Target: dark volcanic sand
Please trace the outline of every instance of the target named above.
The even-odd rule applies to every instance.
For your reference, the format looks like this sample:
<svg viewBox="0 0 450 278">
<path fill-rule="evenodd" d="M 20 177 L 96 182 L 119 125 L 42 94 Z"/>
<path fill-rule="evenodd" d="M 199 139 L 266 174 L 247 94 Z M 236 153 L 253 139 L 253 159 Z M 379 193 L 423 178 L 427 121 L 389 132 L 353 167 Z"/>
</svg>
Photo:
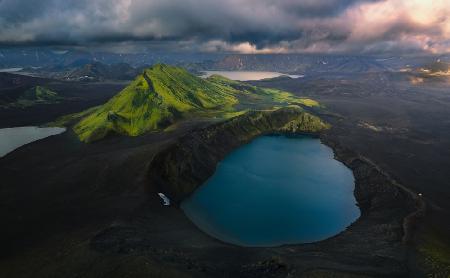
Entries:
<svg viewBox="0 0 450 278">
<path fill-rule="evenodd" d="M 270 82 L 252 82 L 256 85 L 271 87 L 288 90 L 300 95 L 306 95 L 316 99 L 327 106 L 328 110 L 336 114 L 332 116 L 321 115 L 334 126 L 328 134 L 344 146 L 351 146 L 352 150 L 369 158 L 399 182 L 417 193 L 421 193 L 428 204 L 428 212 L 418 233 L 417 242 L 423 242 L 422 230 L 431 230 L 441 241 L 436 244 L 450 255 L 450 171 L 450 78 L 434 79 L 425 79 L 425 83 L 413 84 L 407 75 L 402 73 L 374 73 L 350 75 L 330 74 L 325 77 L 312 76 L 303 80 L 289 80 Z M 443 277 L 450 274 L 450 262 L 447 262 L 444 273 L 434 274 Z"/>
<path fill-rule="evenodd" d="M 321 246 L 351 246 L 328 254 L 316 246 L 308 245 L 270 250 L 266 249 L 245 249 L 223 244 L 202 233 L 175 207 L 163 207 L 154 189 L 148 186 L 146 171 L 151 159 L 161 148 L 195 127 L 204 126 L 205 122 L 184 123 L 176 132 L 149 134 L 136 138 L 115 137 L 90 145 L 79 143 L 71 131 L 22 147 L 0 160 L 0 198 L 2 226 L 0 233 L 0 276 L 13 277 L 196 277 L 229 275 L 233 277 L 285 277 L 288 273 L 301 277 L 300 270 L 306 277 L 319 274 L 328 277 L 332 269 L 340 269 L 335 275 L 351 272 L 356 277 L 367 277 L 391 271 L 393 275 L 413 273 L 406 262 L 396 259 L 400 253 L 370 253 L 386 241 L 378 242 L 376 236 L 362 233 L 364 229 L 370 230 L 370 223 L 363 224 L 361 230 L 348 231 L 349 239 L 338 244 L 333 241 L 326 242 Z M 316 81 L 309 79 L 307 83 L 270 84 L 266 86 L 288 89 L 303 95 L 310 95 L 327 105 L 328 110 L 346 117 L 325 116 L 334 125 L 327 135 L 330 140 L 352 148 L 375 162 L 409 188 L 422 193 L 433 206 L 433 214 L 426 219 L 446 232 L 449 222 L 445 215 L 450 209 L 448 201 L 450 189 L 446 184 L 450 162 L 450 108 L 450 95 L 443 85 L 435 85 L 428 88 L 414 87 L 403 81 L 389 81 L 389 76 L 363 76 L 353 77 Z M 380 133 L 363 125 L 360 121 L 385 128 Z M 22 113 L 8 115 L 12 121 L 24 122 Z M 353 245 L 352 236 L 360 238 L 366 245 Z M 352 253 L 361 259 L 352 262 L 347 255 Z M 42 112 L 34 109 L 30 116 Z M 222 272 L 223 268 L 231 270 L 229 274 Z M 307 268 L 308 264 L 314 266 L 316 270 Z M 371 265 L 363 266 L 369 260 Z"/>
<path fill-rule="evenodd" d="M 12 102 L 21 94 L 28 89 L 38 85 L 44 86 L 57 93 L 64 99 L 58 103 L 52 104 L 41 104 L 25 108 L 5 108 L 0 105 L 0 128 L 22 126 L 37 125 L 44 124 L 64 115 L 81 111 L 93 106 L 99 105 L 104 103 L 124 88 L 129 82 L 117 81 L 91 83 L 71 82 L 59 81 L 27 76 L 4 73 L 0 73 L 0 104 Z"/>
</svg>

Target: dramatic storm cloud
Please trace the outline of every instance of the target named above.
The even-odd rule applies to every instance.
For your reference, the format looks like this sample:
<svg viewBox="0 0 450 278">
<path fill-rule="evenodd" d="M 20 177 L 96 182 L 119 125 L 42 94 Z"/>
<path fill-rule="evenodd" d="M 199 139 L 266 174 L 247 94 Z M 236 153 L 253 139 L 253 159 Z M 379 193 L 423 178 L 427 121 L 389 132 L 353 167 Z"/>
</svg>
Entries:
<svg viewBox="0 0 450 278">
<path fill-rule="evenodd" d="M 450 51 L 450 3 L 446 0 L 227 0 L 42 0 L 38 1 L 26 0 L 0 0 L 0 44 L 6 45 L 15 44 L 21 45 L 32 44 L 109 44 L 115 42 L 127 43 L 146 40 L 150 44 L 157 42 L 166 42 L 171 45 L 176 44 L 181 47 L 207 51 L 233 51 L 246 53 L 301 52 L 355 52 L 410 51 L 416 50 L 441 53 Z"/>
</svg>

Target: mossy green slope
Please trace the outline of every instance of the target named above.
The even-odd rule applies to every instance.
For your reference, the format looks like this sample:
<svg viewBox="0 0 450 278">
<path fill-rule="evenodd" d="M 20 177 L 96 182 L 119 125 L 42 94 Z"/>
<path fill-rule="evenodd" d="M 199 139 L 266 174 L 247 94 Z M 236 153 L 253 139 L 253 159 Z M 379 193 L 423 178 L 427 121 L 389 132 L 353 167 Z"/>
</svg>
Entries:
<svg viewBox="0 0 450 278">
<path fill-rule="evenodd" d="M 52 91 L 47 88 L 40 86 L 36 86 L 24 92 L 20 99 L 34 101 L 55 101 L 59 99 L 59 97 L 57 93 Z"/>
<path fill-rule="evenodd" d="M 99 140 L 112 132 L 132 136 L 136 136 L 152 130 L 163 129 L 180 119 L 185 118 L 190 115 L 202 116 L 207 117 L 212 115 L 222 117 L 252 108 L 252 103 L 263 102 L 270 106 L 298 104 L 306 106 L 315 106 L 319 104 L 313 100 L 299 98 L 289 93 L 273 89 L 260 88 L 236 81 L 231 80 L 217 75 L 204 79 L 193 75 L 181 68 L 161 64 L 156 65 L 145 70 L 127 87 L 103 105 L 75 115 L 66 117 L 66 120 L 82 119 L 74 126 L 74 130 L 82 141 L 89 142 Z M 235 105 L 241 102 L 245 104 L 235 110 Z"/>
<path fill-rule="evenodd" d="M 249 84 L 237 81 L 231 80 L 222 76 L 218 75 L 213 75 L 207 78 L 208 81 L 217 85 L 227 90 L 237 91 L 239 97 L 246 96 L 250 98 L 252 102 L 258 101 L 262 101 L 270 103 L 276 105 L 276 104 L 293 105 L 300 105 L 310 107 L 319 107 L 320 105 L 317 101 L 307 98 L 301 98 L 294 95 L 288 92 L 270 88 L 264 88 L 253 86 Z"/>
<path fill-rule="evenodd" d="M 20 95 L 15 102 L 10 103 L 3 106 L 10 107 L 17 107 L 22 108 L 31 106 L 39 104 L 47 104 L 58 103 L 62 98 L 55 92 L 45 87 L 41 86 L 36 86 L 27 90 Z"/>
<path fill-rule="evenodd" d="M 159 64 L 145 70 L 131 84 L 105 104 L 99 107 L 75 125 L 74 130 L 82 141 L 89 142 L 100 139 L 112 132 L 133 136 L 139 135 L 147 131 L 164 128 L 183 116 L 184 113 L 213 109 L 219 109 L 224 110 L 229 109 L 238 102 L 237 98 L 233 95 L 234 91 L 226 90 L 207 81 L 192 75 L 185 70 L 180 68 Z"/>
</svg>

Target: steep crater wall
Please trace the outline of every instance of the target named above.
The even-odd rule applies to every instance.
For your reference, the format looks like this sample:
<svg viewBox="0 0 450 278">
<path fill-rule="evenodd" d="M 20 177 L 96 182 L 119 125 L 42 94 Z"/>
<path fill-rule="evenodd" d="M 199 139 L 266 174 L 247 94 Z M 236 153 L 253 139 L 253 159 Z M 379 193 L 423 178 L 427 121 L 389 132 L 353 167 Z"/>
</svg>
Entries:
<svg viewBox="0 0 450 278">
<path fill-rule="evenodd" d="M 247 143 L 256 137 L 264 134 L 279 133 L 293 134 L 298 133 L 317 133 L 330 127 L 318 118 L 298 108 L 289 107 L 271 111 L 252 111 L 224 122 L 213 125 L 203 129 L 197 130 L 181 138 L 174 144 L 156 155 L 151 163 L 149 175 L 151 182 L 155 183 L 159 191 L 164 193 L 172 200 L 178 203 L 188 196 L 214 173 L 217 163 L 223 159 L 226 155 L 236 148 Z"/>
<path fill-rule="evenodd" d="M 314 133 L 320 136 L 322 142 L 333 148 L 336 158 L 348 166 L 353 172 L 355 179 L 355 195 L 362 212 L 361 217 L 343 232 L 329 239 L 309 244 L 288 245 L 268 248 L 245 248 L 219 242 L 215 240 L 197 238 L 197 245 L 191 243 L 191 237 L 196 238 L 199 230 L 180 226 L 176 215 L 182 212 L 169 208 L 162 208 L 157 213 L 158 217 L 169 218 L 167 227 L 162 224 L 164 235 L 160 235 L 161 231 L 153 218 L 145 211 L 133 221 L 126 222 L 122 225 L 116 225 L 104 230 L 92 240 L 91 247 L 102 252 L 123 252 L 153 256 L 159 260 L 173 265 L 174 259 L 183 271 L 195 265 L 207 272 L 207 277 L 282 277 L 290 276 L 311 277 L 406 277 L 411 274 L 408 265 L 407 247 L 405 243 L 412 233 L 415 222 L 423 215 L 425 207 L 423 200 L 414 193 L 396 182 L 369 160 L 355 153 L 349 148 L 339 143 L 339 138 L 326 131 L 327 125 L 318 118 L 299 109 L 286 108 L 269 112 L 251 112 L 241 116 L 194 131 L 182 137 L 155 156 L 149 167 L 149 188 L 153 194 L 157 190 L 168 195 L 176 205 L 201 185 L 214 173 L 217 163 L 234 149 L 260 135 L 274 133 Z M 183 250 L 181 256 L 175 250 Z M 171 229 L 181 229 L 178 233 Z"/>
<path fill-rule="evenodd" d="M 181 138 L 175 143 L 156 155 L 149 166 L 149 178 L 159 191 L 165 193 L 177 205 L 214 174 L 217 164 L 231 151 L 259 136 L 266 134 L 282 133 L 287 134 L 313 134 L 321 137 L 321 141 L 333 148 L 336 159 L 347 165 L 353 172 L 355 179 L 355 189 L 354 193 L 362 214 L 361 219 L 381 225 L 384 235 L 394 241 L 408 240 L 413 227 L 418 218 L 424 214 L 425 204 L 415 193 L 411 192 L 396 182 L 369 160 L 354 153 L 348 148 L 340 145 L 323 131 L 330 127 L 319 118 L 293 106 L 272 111 L 252 111 L 238 117 L 197 130 Z"/>
</svg>

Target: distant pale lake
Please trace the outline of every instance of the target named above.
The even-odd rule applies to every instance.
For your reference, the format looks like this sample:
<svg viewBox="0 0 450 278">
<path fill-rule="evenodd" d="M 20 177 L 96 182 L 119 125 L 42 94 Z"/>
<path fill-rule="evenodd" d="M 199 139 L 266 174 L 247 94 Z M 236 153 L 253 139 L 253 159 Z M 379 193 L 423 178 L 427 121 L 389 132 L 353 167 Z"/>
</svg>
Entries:
<svg viewBox="0 0 450 278">
<path fill-rule="evenodd" d="M 225 242 L 243 246 L 276 246 L 287 244 L 309 243 L 326 239 L 343 231 L 361 215 L 354 194 L 354 179 L 352 171 L 343 164 L 333 158 L 333 151 L 315 138 L 309 137 L 262 136 L 232 152 L 219 164 L 215 173 L 207 182 L 196 190 L 189 198 L 182 202 L 181 206 L 188 218 L 206 233 Z"/>
<path fill-rule="evenodd" d="M 260 80 L 268 78 L 273 78 L 281 76 L 288 76 L 292 78 L 299 78 L 304 76 L 302 75 L 293 75 L 285 74 L 277 72 L 255 71 L 204 71 L 202 77 L 206 78 L 212 75 L 216 74 L 234 80 L 241 81 L 245 81 Z"/>
<path fill-rule="evenodd" d="M 0 68 L 0 72 L 17 72 L 23 69 L 24 68 Z"/>
<path fill-rule="evenodd" d="M 0 129 L 0 157 L 1 157 L 24 145 L 50 136 L 59 134 L 65 131 L 65 128 L 53 127 L 47 127 L 43 128 L 32 126 L 28 127 L 22 127 L 6 128 Z"/>
</svg>

